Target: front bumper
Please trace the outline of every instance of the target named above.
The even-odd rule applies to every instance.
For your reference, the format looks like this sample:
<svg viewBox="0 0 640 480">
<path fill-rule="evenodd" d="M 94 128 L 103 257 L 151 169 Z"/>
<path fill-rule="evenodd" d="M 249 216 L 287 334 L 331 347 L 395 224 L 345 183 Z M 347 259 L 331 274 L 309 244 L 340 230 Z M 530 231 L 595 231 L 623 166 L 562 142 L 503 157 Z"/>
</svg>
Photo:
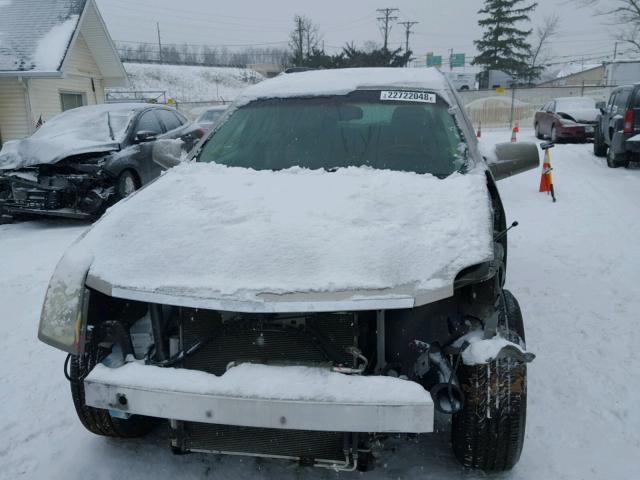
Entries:
<svg viewBox="0 0 640 480">
<path fill-rule="evenodd" d="M 590 125 L 571 127 L 564 127 L 560 126 L 557 130 L 557 135 L 560 139 L 567 140 L 583 140 L 594 137 L 594 127 Z"/>
<path fill-rule="evenodd" d="M 184 369 L 162 368 L 128 363 L 123 367 L 112 369 L 102 366 L 96 367 L 84 380 L 87 406 L 110 410 L 114 415 L 133 414 L 199 423 L 294 430 L 349 432 L 425 433 L 433 431 L 434 405 L 427 391 L 420 395 L 415 382 L 380 376 L 363 377 L 323 371 L 322 376 L 331 387 L 328 393 L 318 392 L 318 368 L 305 367 L 310 374 L 289 379 L 287 370 L 292 367 L 262 366 L 251 379 L 252 373 L 243 373 L 243 383 L 233 387 L 236 393 L 230 392 L 229 388 L 217 387 L 227 374 L 222 377 Z M 293 385 L 294 393 L 289 389 L 276 398 L 257 389 L 252 393 L 251 388 L 264 383 L 265 367 L 276 384 Z M 332 390 L 338 393 L 335 399 L 330 398 Z"/>
<path fill-rule="evenodd" d="M 95 216 L 85 212 L 70 208 L 51 209 L 27 207 L 13 203 L 0 201 L 0 209 L 4 213 L 12 216 L 19 215 L 29 215 L 46 217 L 65 218 L 80 220 L 91 220 L 95 218 Z"/>
</svg>

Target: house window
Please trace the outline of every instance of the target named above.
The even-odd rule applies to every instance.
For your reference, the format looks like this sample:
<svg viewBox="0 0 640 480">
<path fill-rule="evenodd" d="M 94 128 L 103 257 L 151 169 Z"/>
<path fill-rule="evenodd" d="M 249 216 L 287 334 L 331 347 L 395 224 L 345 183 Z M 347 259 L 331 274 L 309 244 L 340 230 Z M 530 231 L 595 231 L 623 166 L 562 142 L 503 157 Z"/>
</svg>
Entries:
<svg viewBox="0 0 640 480">
<path fill-rule="evenodd" d="M 79 107 L 80 107 L 86 104 L 85 98 L 85 94 L 81 93 L 64 92 L 63 94 L 61 91 L 60 95 L 62 111 L 64 111 Z"/>
</svg>

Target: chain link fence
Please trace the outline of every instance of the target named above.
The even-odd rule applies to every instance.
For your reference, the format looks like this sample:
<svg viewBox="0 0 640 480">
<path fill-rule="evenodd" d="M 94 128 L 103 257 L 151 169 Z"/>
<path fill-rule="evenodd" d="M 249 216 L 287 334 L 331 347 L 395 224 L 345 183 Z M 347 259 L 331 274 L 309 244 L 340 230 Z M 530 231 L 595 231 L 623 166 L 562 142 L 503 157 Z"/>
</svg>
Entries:
<svg viewBox="0 0 640 480">
<path fill-rule="evenodd" d="M 494 90 L 474 90 L 459 92 L 458 94 L 475 128 L 481 124 L 483 128 L 511 128 L 517 121 L 522 128 L 533 128 L 533 121 L 535 112 L 548 102 L 559 97 L 578 97 L 582 96 L 592 98 L 596 101 L 607 101 L 610 93 L 614 87 L 608 86 L 584 86 L 515 88 L 505 89 L 502 94 Z"/>
</svg>

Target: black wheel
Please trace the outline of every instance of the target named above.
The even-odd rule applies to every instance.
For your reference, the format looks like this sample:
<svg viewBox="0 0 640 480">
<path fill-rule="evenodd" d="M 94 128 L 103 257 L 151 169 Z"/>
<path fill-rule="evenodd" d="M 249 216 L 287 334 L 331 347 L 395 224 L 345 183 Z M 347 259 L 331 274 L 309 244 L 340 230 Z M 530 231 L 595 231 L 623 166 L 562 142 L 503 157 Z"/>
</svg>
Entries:
<svg viewBox="0 0 640 480">
<path fill-rule="evenodd" d="M 596 125 L 594 135 L 594 140 L 593 145 L 594 155 L 598 157 L 605 157 L 607 154 L 607 146 L 604 142 L 604 139 L 602 138 L 602 134 L 598 125 Z"/>
<path fill-rule="evenodd" d="M 125 198 L 131 194 L 135 191 L 140 187 L 139 182 L 134 172 L 130 170 L 124 170 L 118 177 L 116 185 L 116 191 L 118 200 Z"/>
<path fill-rule="evenodd" d="M 535 123 L 534 129 L 535 131 L 535 135 L 537 139 L 542 139 L 544 138 L 540 131 L 540 128 L 538 123 Z"/>
<path fill-rule="evenodd" d="M 77 356 L 70 356 L 69 363 L 69 375 L 72 398 L 78 418 L 86 429 L 95 434 L 108 437 L 131 438 L 143 436 L 155 426 L 157 419 L 142 416 L 134 415 L 127 419 L 112 418 L 108 411 L 87 406 L 85 402 L 84 383 L 84 378 L 95 364 L 96 354 L 90 351 L 81 357 Z"/>
<path fill-rule="evenodd" d="M 459 461 L 466 467 L 492 472 L 509 470 L 518 462 L 523 447 L 526 421 L 526 364 L 510 358 L 500 359 L 485 365 L 468 366 L 464 365 L 458 370 L 458 378 L 465 394 L 465 404 L 463 410 L 452 417 L 452 444 L 454 453 Z M 511 293 L 505 290 L 500 311 L 499 331 L 506 338 L 524 347 L 524 330 L 522 317 L 518 303 Z"/>
</svg>

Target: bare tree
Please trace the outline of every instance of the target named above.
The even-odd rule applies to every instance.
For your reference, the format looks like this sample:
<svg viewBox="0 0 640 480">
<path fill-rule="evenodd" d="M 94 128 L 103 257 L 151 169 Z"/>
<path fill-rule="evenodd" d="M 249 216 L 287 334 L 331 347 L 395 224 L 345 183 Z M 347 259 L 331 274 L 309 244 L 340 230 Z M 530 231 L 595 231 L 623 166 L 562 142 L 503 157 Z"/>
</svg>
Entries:
<svg viewBox="0 0 640 480">
<path fill-rule="evenodd" d="M 597 13 L 610 18 L 615 25 L 623 27 L 623 31 L 614 37 L 620 41 L 626 43 L 632 46 L 636 51 L 640 53 L 640 0 L 577 0 L 578 3 L 594 6 Z"/>
<path fill-rule="evenodd" d="M 544 64 L 548 62 L 550 55 L 548 45 L 550 41 L 558 32 L 560 21 L 559 15 L 555 13 L 544 17 L 542 24 L 536 27 L 533 38 L 529 62 L 530 76 L 529 81 L 531 81 L 539 76 L 544 67 Z"/>
<path fill-rule="evenodd" d="M 294 19 L 295 27 L 290 36 L 289 46 L 292 52 L 292 56 L 295 64 L 302 64 L 305 58 L 309 57 L 312 53 L 320 44 L 322 37 L 319 32 L 319 27 L 308 18 L 300 15 L 295 15 Z"/>
</svg>

